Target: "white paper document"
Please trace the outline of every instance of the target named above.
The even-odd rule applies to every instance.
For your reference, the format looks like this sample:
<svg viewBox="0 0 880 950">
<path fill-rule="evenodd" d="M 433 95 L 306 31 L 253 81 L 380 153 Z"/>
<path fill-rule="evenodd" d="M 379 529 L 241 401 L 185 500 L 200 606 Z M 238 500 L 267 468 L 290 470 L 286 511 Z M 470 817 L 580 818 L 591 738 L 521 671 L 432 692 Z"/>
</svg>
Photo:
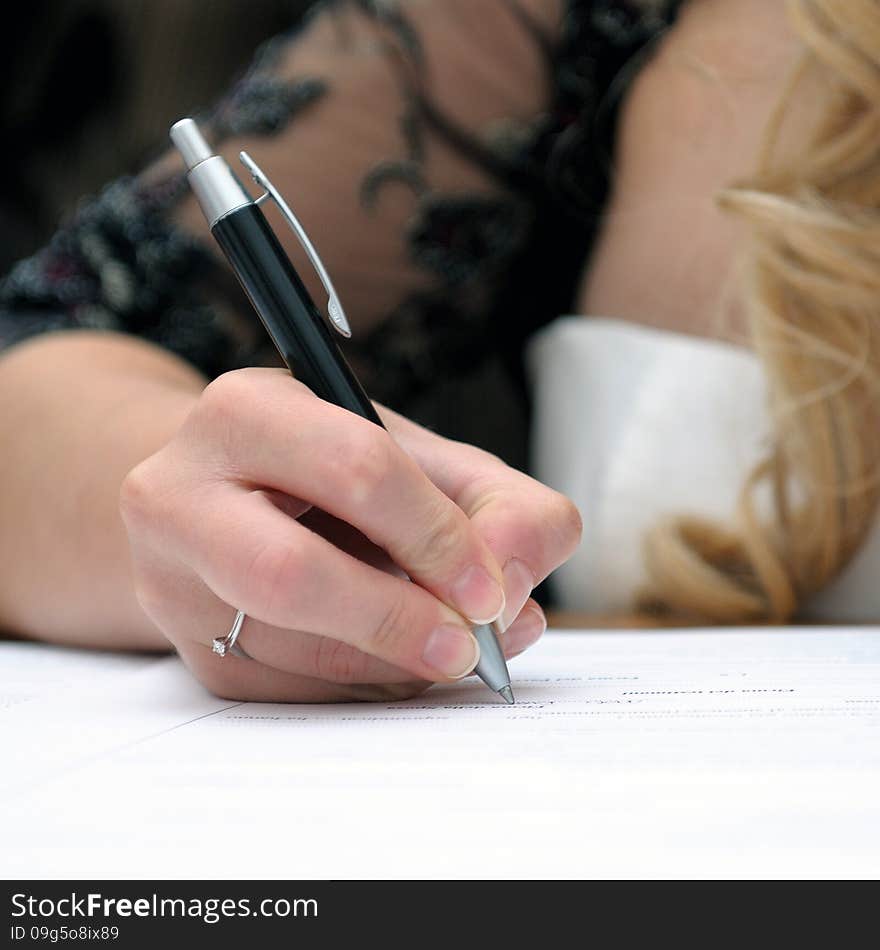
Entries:
<svg viewBox="0 0 880 950">
<path fill-rule="evenodd" d="M 327 705 L 240 704 L 211 697 L 173 657 L 108 671 L 97 657 L 94 678 L 80 665 L 72 682 L 46 696 L 13 705 L 0 713 L 0 875 L 7 877 L 657 877 L 877 876 L 880 872 L 880 629 L 814 629 L 804 630 L 552 632 L 510 666 L 517 703 L 510 708 L 474 679 L 398 703 Z M 7 646 L 0 644 L 0 681 L 7 679 Z"/>
<path fill-rule="evenodd" d="M 115 681 L 119 673 L 141 669 L 157 660 L 155 656 L 98 651 L 61 647 L 50 647 L 34 642 L 1 642 L 0 647 L 0 716 L 6 710 L 21 703 L 51 697 L 80 685 L 84 676 L 93 687 L 98 679 L 107 677 L 109 682 Z"/>
</svg>

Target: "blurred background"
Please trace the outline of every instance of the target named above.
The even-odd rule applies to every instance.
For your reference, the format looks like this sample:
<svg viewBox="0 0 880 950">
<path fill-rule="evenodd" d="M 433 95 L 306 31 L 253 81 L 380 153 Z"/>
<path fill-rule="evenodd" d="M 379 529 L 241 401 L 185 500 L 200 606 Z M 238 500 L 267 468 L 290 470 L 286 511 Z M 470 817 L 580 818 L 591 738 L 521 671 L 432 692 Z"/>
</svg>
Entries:
<svg viewBox="0 0 880 950">
<path fill-rule="evenodd" d="M 80 196 L 94 192 L 115 176 L 136 170 L 166 147 L 168 126 L 179 116 L 207 107 L 248 66 L 259 43 L 297 23 L 314 0 L 31 0 L 7 7 L 8 22 L 0 40 L 0 138 L 6 144 L 0 152 L 0 274 L 5 273 L 13 262 L 39 248 Z"/>
</svg>

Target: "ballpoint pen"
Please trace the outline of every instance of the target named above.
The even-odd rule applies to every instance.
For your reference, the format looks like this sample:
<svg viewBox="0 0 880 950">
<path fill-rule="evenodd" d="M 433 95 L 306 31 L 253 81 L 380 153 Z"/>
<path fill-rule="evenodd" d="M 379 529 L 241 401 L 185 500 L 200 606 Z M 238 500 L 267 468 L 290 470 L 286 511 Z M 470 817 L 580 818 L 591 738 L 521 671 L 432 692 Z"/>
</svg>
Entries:
<svg viewBox="0 0 880 950">
<path fill-rule="evenodd" d="M 352 335 L 342 306 L 327 272 L 300 222 L 270 180 L 245 151 L 240 152 L 241 162 L 264 193 L 254 200 L 222 157 L 213 153 L 194 120 L 185 117 L 172 125 L 170 137 L 185 161 L 188 181 L 209 224 L 210 230 L 226 257 L 288 369 L 317 396 L 353 412 L 382 427 L 382 421 L 341 352 L 331 332 L 258 205 L 267 199 L 274 200 L 304 249 L 328 296 L 327 310 L 332 325 L 344 338 Z M 508 670 L 495 632 L 490 625 L 480 625 L 473 631 L 480 647 L 480 659 L 474 672 L 509 704 L 514 702 Z M 245 616 L 240 610 L 229 635 L 231 648 Z M 215 651 L 223 655 L 227 648 L 223 640 L 215 641 Z"/>
</svg>

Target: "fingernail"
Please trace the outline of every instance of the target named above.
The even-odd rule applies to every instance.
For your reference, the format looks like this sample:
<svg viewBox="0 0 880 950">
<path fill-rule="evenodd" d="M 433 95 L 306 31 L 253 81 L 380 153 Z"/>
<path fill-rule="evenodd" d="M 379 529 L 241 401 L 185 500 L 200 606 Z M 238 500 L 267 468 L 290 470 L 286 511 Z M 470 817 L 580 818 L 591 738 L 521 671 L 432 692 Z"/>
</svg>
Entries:
<svg viewBox="0 0 880 950">
<path fill-rule="evenodd" d="M 422 658 L 427 665 L 444 676 L 457 679 L 465 676 L 473 670 L 477 664 L 480 655 L 479 646 L 473 634 L 465 628 L 449 623 L 440 626 L 431 633 L 424 647 Z"/>
<path fill-rule="evenodd" d="M 497 625 L 502 633 L 514 622 L 528 599 L 536 582 L 533 574 L 526 564 L 517 558 L 510 558 L 506 563 L 502 571 L 506 598 L 505 608 Z"/>
<path fill-rule="evenodd" d="M 535 607 L 529 607 L 522 611 L 521 615 L 515 620 L 505 632 L 502 643 L 505 655 L 508 656 L 521 652 L 536 642 L 545 632 L 547 624 L 543 611 Z"/>
<path fill-rule="evenodd" d="M 471 565 L 452 583 L 451 594 L 456 607 L 466 618 L 476 625 L 490 624 L 497 619 L 505 605 L 504 590 L 482 565 Z"/>
</svg>

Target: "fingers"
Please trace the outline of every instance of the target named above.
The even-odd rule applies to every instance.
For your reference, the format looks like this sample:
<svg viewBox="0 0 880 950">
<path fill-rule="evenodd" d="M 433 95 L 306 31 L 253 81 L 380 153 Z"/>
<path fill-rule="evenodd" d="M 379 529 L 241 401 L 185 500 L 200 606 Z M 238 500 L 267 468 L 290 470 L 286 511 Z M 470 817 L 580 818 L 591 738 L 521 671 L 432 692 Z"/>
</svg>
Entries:
<svg viewBox="0 0 880 950">
<path fill-rule="evenodd" d="M 579 543 L 581 534 L 581 520 L 576 508 L 565 496 L 540 486 L 541 491 L 530 488 L 500 491 L 487 484 L 483 494 L 474 493 L 472 524 L 486 537 L 488 545 L 503 566 L 502 571 L 509 601 L 498 624 L 502 632 L 519 612 L 534 588 L 558 566 L 568 559 Z"/>
<path fill-rule="evenodd" d="M 404 672 L 383 664 L 336 641 L 287 631 L 277 631 L 248 619 L 240 639 L 251 659 L 242 659 L 229 656 L 221 659 L 200 644 L 186 643 L 180 653 L 202 682 L 216 694 L 227 698 L 261 702 L 320 702 L 397 701 L 417 696 L 429 686 L 429 682 L 407 678 Z M 547 626 L 542 611 L 534 601 L 529 601 L 503 638 L 505 657 L 510 661 L 538 640 Z M 281 667 L 259 661 L 275 652 L 273 660 Z M 348 659 L 339 660 L 348 651 Z"/>
<path fill-rule="evenodd" d="M 505 464 L 499 459 L 475 447 L 443 439 L 388 410 L 382 408 L 382 415 L 394 437 L 425 471 L 438 488 L 450 497 L 468 516 L 501 566 L 507 604 L 497 625 L 503 630 L 519 615 L 533 588 L 569 557 L 580 543 L 582 523 L 577 507 L 565 496 Z"/>
<path fill-rule="evenodd" d="M 248 615 L 237 642 L 253 660 L 281 671 L 338 684 L 376 683 L 384 685 L 411 683 L 414 677 L 407 671 L 371 656 L 341 641 L 270 625 Z M 215 656 L 211 649 L 212 639 L 226 634 L 237 609 L 220 600 L 188 566 L 157 552 L 139 552 L 142 578 L 138 588 L 138 597 L 142 607 L 154 622 L 178 648 L 189 642 L 198 643 L 213 664 L 227 659 Z"/>
<path fill-rule="evenodd" d="M 265 495 L 228 483 L 192 495 L 185 506 L 178 503 L 166 518 L 175 521 L 163 556 L 175 556 L 200 577 L 218 598 L 270 626 L 331 637 L 387 663 L 404 668 L 414 679 L 455 680 L 472 671 L 480 655 L 475 638 L 460 616 L 417 585 L 377 569 L 344 552 L 281 512 Z"/>
<path fill-rule="evenodd" d="M 166 556 L 138 552 L 141 563 L 152 580 L 138 591 L 142 605 L 156 624 L 164 630 L 194 674 L 211 690 L 224 698 L 263 702 L 342 702 L 367 700 L 388 701 L 411 698 L 430 686 L 428 681 L 414 679 L 407 671 L 379 660 L 338 640 L 270 626 L 248 616 L 238 640 L 250 659 L 240 658 L 230 654 L 222 658 L 212 653 L 211 642 L 215 636 L 222 636 L 230 626 L 235 609 L 219 600 L 197 576 Z M 542 612 L 534 600 L 529 602 L 503 639 L 504 655 L 510 660 L 534 643 L 546 626 Z"/>
<path fill-rule="evenodd" d="M 385 551 L 420 585 L 476 625 L 494 621 L 505 607 L 502 572 L 487 544 L 457 503 L 441 491 L 384 429 L 319 399 L 281 370 L 250 370 L 227 374 L 208 388 L 195 422 L 224 434 L 221 450 L 234 477 L 244 484 L 267 486 L 304 500 L 354 526 Z"/>
<path fill-rule="evenodd" d="M 379 701 L 394 701 L 413 697 L 424 691 L 429 684 L 423 681 L 392 683 L 338 683 L 279 670 L 255 661 L 228 656 L 222 659 L 192 641 L 187 641 L 177 649 L 183 660 L 201 682 L 215 695 L 232 700 L 254 702 L 307 703 Z"/>
<path fill-rule="evenodd" d="M 536 643 L 546 630 L 547 624 L 546 618 L 540 606 L 533 599 L 528 598 L 518 616 L 512 620 L 501 638 L 501 642 L 506 660 L 517 656 Z"/>
</svg>

